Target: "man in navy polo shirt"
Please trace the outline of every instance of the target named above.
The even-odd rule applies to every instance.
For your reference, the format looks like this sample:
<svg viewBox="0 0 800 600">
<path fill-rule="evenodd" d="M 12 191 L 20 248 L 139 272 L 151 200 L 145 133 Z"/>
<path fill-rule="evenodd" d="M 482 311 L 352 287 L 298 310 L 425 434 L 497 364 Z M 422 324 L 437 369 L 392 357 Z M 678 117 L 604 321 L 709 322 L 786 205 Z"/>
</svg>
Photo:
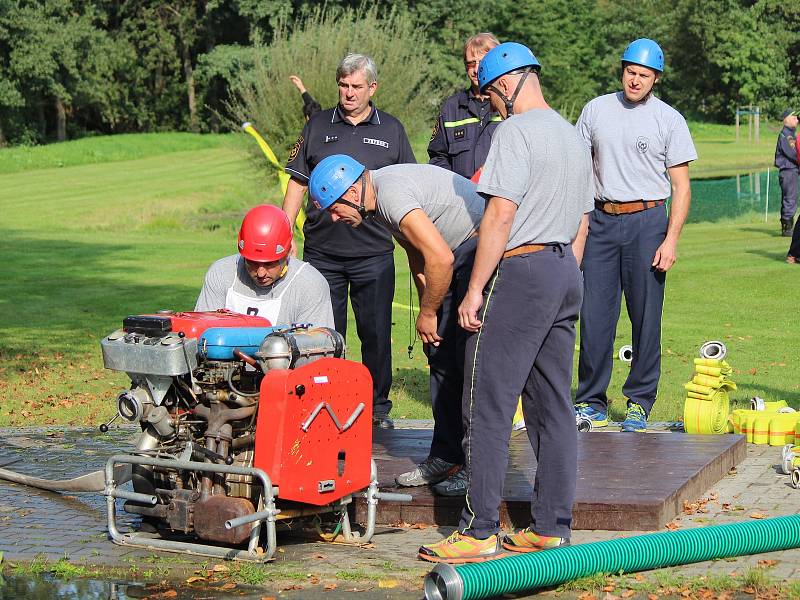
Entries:
<svg viewBox="0 0 800 600">
<path fill-rule="evenodd" d="M 329 214 L 308 202 L 306 209 L 304 259 L 324 275 L 330 287 L 336 330 L 346 336 L 348 292 L 352 305 L 361 346 L 362 361 L 371 373 L 374 388 L 373 417 L 375 425 L 385 428 L 393 426 L 389 413 L 391 406 L 388 395 L 391 384 L 391 309 L 395 278 L 391 235 L 385 227 L 371 221 L 356 229 L 335 226 Z M 308 186 L 309 174 L 321 160 L 333 154 L 350 155 L 371 170 L 394 164 L 416 162 L 404 128 L 397 119 L 373 107 L 371 99 L 377 88 L 377 71 L 372 58 L 359 54 L 347 54 L 339 64 L 336 74 L 340 100 L 336 107 L 316 112 L 307 122 L 290 154 L 285 171 L 291 176 L 282 207 L 291 221 L 295 221 Z"/>
</svg>

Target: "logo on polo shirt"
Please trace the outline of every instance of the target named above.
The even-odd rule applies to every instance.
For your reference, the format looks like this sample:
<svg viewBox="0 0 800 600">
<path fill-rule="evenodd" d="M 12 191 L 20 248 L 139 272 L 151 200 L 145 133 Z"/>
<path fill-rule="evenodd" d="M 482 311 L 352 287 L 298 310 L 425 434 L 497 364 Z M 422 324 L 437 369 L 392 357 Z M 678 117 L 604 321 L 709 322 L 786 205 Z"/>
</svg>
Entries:
<svg viewBox="0 0 800 600">
<path fill-rule="evenodd" d="M 288 162 L 293 162 L 297 157 L 304 141 L 302 134 L 298 139 L 295 144 L 292 148 L 289 155 Z"/>
<path fill-rule="evenodd" d="M 648 138 L 643 136 L 639 136 L 636 141 L 636 146 L 638 151 L 643 154 L 647 152 L 649 144 Z"/>
<path fill-rule="evenodd" d="M 380 146 L 389 149 L 389 143 L 385 141 L 372 138 L 367 138 L 363 138 L 363 143 L 373 145 Z"/>
</svg>

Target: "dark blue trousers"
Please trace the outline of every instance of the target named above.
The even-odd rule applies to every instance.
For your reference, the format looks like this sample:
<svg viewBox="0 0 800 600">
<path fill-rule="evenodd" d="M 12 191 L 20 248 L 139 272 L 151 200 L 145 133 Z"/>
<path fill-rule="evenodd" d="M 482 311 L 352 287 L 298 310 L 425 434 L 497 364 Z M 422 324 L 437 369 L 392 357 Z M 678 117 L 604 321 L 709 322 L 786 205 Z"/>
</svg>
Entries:
<svg viewBox="0 0 800 600">
<path fill-rule="evenodd" d="M 373 382 L 373 415 L 388 415 L 392 405 L 388 398 L 392 377 L 391 343 L 392 305 L 395 286 L 395 272 L 392 254 L 361 257 L 341 257 L 323 254 L 306 248 L 303 259 L 322 273 L 329 285 L 336 331 L 345 336 L 347 331 L 347 313 L 348 291 L 355 318 L 357 333 L 361 343 L 362 362 L 370 372 Z"/>
<path fill-rule="evenodd" d="M 499 532 L 499 510 L 507 467 L 512 420 L 521 394 L 528 437 L 538 462 L 531 502 L 532 528 L 541 535 L 569 538 L 577 475 L 577 433 L 570 391 L 575 339 L 575 325 L 580 309 L 582 293 L 581 276 L 570 247 L 561 245 L 531 254 L 521 255 L 502 260 L 484 292 L 484 303 L 479 313 L 483 326 L 467 340 L 463 402 L 465 425 L 464 448 L 469 476 L 469 487 L 459 527 L 464 533 L 482 539 Z"/>
<path fill-rule="evenodd" d="M 430 390 L 434 422 L 434 431 L 429 455 L 457 464 L 464 464 L 463 448 L 462 399 L 464 371 L 465 346 L 469 333 L 458 325 L 458 308 L 465 295 L 471 274 L 477 243 L 477 237 L 472 237 L 454 250 L 454 263 L 451 284 L 437 314 L 438 326 L 437 332 L 442 339 L 438 347 L 426 344 L 425 349 L 430 369 Z"/>
<path fill-rule="evenodd" d="M 796 212 L 798 192 L 798 170 L 794 169 L 781 169 L 779 172 L 779 182 L 782 193 L 782 199 L 780 217 L 783 220 L 790 220 L 794 218 Z"/>
<path fill-rule="evenodd" d="M 615 335 L 623 293 L 631 322 L 633 355 L 630 372 L 621 392 L 631 401 L 640 404 L 648 415 L 655 401 L 660 374 L 661 348 L 661 321 L 666 274 L 655 270 L 651 265 L 656 251 L 665 238 L 669 218 L 663 205 L 632 214 L 610 215 L 595 209 L 590 215 L 589 231 L 583 258 L 584 298 L 580 316 L 580 355 L 576 403 L 585 402 L 600 410 L 607 410 L 608 401 L 607 390 L 611 377 Z"/>
<path fill-rule="evenodd" d="M 796 259 L 800 259 L 800 218 L 794 225 L 793 233 L 789 249 L 787 254 L 795 258 Z"/>
</svg>

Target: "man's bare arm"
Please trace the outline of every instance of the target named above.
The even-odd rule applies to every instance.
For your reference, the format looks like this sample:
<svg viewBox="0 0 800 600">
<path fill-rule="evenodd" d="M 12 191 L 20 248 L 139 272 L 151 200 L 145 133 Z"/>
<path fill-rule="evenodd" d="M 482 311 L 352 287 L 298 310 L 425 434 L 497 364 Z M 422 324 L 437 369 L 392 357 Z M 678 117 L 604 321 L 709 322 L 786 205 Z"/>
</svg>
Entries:
<svg viewBox="0 0 800 600">
<path fill-rule="evenodd" d="M 691 201 L 691 193 L 688 163 L 683 163 L 667 169 L 671 181 L 672 191 L 668 229 L 664 241 L 657 250 L 653 259 L 652 266 L 661 271 L 668 271 L 677 260 L 677 244 L 684 224 L 688 215 Z"/>
<path fill-rule="evenodd" d="M 292 177 L 288 180 L 287 188 L 283 202 L 282 208 L 289 218 L 290 223 L 294 226 L 297 217 L 301 208 L 305 194 L 307 190 L 307 185 Z"/>
</svg>

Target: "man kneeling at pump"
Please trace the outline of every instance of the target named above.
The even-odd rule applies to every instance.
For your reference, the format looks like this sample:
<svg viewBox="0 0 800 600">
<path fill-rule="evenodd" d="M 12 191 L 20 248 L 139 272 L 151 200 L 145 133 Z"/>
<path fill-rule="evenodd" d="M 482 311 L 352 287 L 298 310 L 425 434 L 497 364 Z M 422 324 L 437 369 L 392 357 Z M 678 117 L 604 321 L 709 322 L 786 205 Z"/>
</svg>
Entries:
<svg viewBox="0 0 800 600">
<path fill-rule="evenodd" d="M 275 205 L 259 205 L 250 210 L 243 219 L 238 238 L 238 253 L 218 260 L 208 269 L 195 307 L 195 311 L 211 311 L 224 308 L 239 313 L 264 317 L 274 325 L 299 323 L 334 328 L 334 322 L 328 282 L 311 264 L 289 256 L 292 242 L 292 230 L 287 215 Z"/>
<path fill-rule="evenodd" d="M 467 479 L 463 470 L 464 454 L 462 446 L 463 430 L 461 406 L 465 344 L 468 333 L 457 324 L 457 308 L 465 293 L 472 267 L 477 241 L 476 232 L 483 214 L 485 201 L 476 192 L 476 185 L 460 175 L 432 165 L 397 164 L 370 171 L 348 155 L 333 155 L 320 162 L 310 175 L 309 190 L 311 199 L 320 210 L 327 210 L 333 219 L 357 227 L 369 216 L 384 224 L 407 253 L 409 266 L 420 297 L 416 329 L 423 342 L 430 368 L 430 390 L 434 421 L 434 433 L 428 457 L 414 469 L 397 477 L 397 483 L 404 486 L 434 485 L 434 491 L 441 495 L 458 496 L 466 493 Z"/>
</svg>

